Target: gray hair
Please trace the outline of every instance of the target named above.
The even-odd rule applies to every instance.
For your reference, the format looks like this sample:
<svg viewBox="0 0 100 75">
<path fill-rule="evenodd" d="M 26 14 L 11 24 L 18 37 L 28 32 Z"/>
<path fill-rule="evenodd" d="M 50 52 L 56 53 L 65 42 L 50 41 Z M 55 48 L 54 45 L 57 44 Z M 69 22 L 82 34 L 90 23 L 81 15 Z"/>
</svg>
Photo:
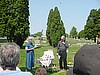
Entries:
<svg viewBox="0 0 100 75">
<path fill-rule="evenodd" d="M 20 58 L 20 48 L 17 44 L 13 43 L 7 43 L 3 45 L 0 47 L 0 52 L 1 66 L 2 68 L 11 67 L 16 67 L 17 64 Z"/>
<path fill-rule="evenodd" d="M 33 40 L 35 38 L 32 36 L 28 36 L 28 40 L 31 39 Z"/>
<path fill-rule="evenodd" d="M 65 39 L 65 36 L 61 36 L 61 39 Z"/>
</svg>

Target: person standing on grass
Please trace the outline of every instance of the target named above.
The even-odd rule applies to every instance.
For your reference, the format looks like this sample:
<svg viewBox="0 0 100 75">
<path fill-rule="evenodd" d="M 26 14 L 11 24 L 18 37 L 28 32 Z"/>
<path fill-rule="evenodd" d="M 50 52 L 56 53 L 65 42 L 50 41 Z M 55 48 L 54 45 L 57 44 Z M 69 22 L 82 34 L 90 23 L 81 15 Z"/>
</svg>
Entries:
<svg viewBox="0 0 100 75">
<path fill-rule="evenodd" d="M 35 37 L 29 36 L 27 40 L 25 49 L 26 51 L 26 70 L 29 69 L 33 70 L 32 69 L 33 66 L 34 68 L 34 48 L 36 48 L 36 46 L 32 44 L 32 42 L 34 38 Z"/>
<path fill-rule="evenodd" d="M 58 42 L 57 49 L 57 53 L 59 56 L 59 61 L 60 69 L 63 69 L 62 62 L 64 63 L 64 68 L 65 70 L 69 69 L 67 65 L 67 60 L 66 62 L 67 55 L 66 51 L 68 47 L 69 47 L 68 42 L 65 37 L 66 36 L 61 36 L 61 40 Z"/>
</svg>

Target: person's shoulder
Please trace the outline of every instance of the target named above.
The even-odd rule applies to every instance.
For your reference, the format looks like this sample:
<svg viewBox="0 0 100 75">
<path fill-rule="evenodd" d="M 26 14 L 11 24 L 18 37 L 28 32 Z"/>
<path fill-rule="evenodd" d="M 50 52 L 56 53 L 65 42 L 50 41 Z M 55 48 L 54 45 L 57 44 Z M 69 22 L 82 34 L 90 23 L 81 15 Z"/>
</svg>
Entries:
<svg viewBox="0 0 100 75">
<path fill-rule="evenodd" d="M 32 73 L 28 72 L 15 71 L 2 71 L 1 73 L 0 71 L 0 75 L 32 75 Z"/>
<path fill-rule="evenodd" d="M 61 41 L 57 42 L 60 43 L 61 43 Z"/>
<path fill-rule="evenodd" d="M 29 43 L 31 42 L 28 42 L 27 41 L 26 46 L 31 44 Z"/>
<path fill-rule="evenodd" d="M 32 73 L 28 72 L 21 72 L 21 75 L 32 75 Z"/>
<path fill-rule="evenodd" d="M 18 72 L 13 75 L 32 75 L 32 73 L 28 72 Z"/>
<path fill-rule="evenodd" d="M 30 44 L 30 42 L 25 43 L 28 44 Z"/>
</svg>

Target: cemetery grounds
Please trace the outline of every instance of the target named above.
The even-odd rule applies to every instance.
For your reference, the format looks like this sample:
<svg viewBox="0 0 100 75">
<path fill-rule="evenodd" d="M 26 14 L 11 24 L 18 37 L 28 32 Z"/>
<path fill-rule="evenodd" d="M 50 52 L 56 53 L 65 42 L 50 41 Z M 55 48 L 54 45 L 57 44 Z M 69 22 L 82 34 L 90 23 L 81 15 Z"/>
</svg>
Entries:
<svg viewBox="0 0 100 75">
<path fill-rule="evenodd" d="M 35 65 L 32 71 L 30 69 L 29 71 L 34 75 L 35 75 L 35 73 L 36 69 L 41 65 L 38 63 L 36 63 L 36 60 L 40 58 L 42 56 L 43 56 L 44 51 L 47 51 L 48 49 L 52 49 L 55 57 L 54 60 L 54 62 L 57 66 L 59 69 L 59 65 L 58 56 L 56 54 L 56 48 L 53 48 L 53 47 L 49 45 L 48 41 L 46 39 L 42 39 L 44 40 L 41 40 L 40 45 L 36 50 L 35 48 Z M 82 40 L 76 39 L 78 40 L 70 38 L 68 39 L 70 46 L 68 49 L 67 54 L 67 60 L 68 64 L 73 64 L 75 52 L 76 53 L 84 44 L 88 43 L 86 44 L 90 44 L 93 42 L 90 40 Z M 18 66 L 22 71 L 25 71 L 26 53 L 24 49 L 25 47 L 25 43 L 21 49 L 20 54 L 20 62 Z M 48 75 L 67 75 L 67 72 L 64 70 L 57 72 L 48 72 Z M 0 43 L 1 46 L 3 43 Z M 35 40 L 37 40 L 36 37 Z M 34 40 L 33 43 L 35 43 Z"/>
</svg>

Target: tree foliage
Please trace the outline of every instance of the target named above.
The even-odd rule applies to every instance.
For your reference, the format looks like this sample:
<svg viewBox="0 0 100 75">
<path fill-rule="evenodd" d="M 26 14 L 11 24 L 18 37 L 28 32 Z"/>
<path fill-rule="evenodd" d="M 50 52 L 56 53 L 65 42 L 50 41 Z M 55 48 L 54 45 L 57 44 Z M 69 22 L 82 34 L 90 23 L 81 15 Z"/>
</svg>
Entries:
<svg viewBox="0 0 100 75">
<path fill-rule="evenodd" d="M 43 35 L 42 32 L 38 32 L 33 35 L 38 36 L 42 37 L 41 36 Z"/>
<path fill-rule="evenodd" d="M 51 35 L 51 26 L 53 23 L 53 9 L 51 9 L 48 16 L 47 28 L 46 32 L 47 40 L 48 40 L 50 45 L 52 46 L 52 42 L 50 37 Z"/>
<path fill-rule="evenodd" d="M 77 33 L 78 33 L 76 28 L 73 26 L 70 32 L 70 36 L 73 38 L 76 38 L 77 37 Z"/>
<path fill-rule="evenodd" d="M 100 36 L 100 8 L 99 10 L 95 9 L 92 9 L 90 12 L 90 13 L 86 22 L 86 25 L 84 27 L 85 37 L 89 39 L 94 39 L 94 42 L 96 42 L 96 37 L 99 36 Z"/>
<path fill-rule="evenodd" d="M 78 38 L 85 38 L 84 30 L 81 30 L 78 35 Z"/>
<path fill-rule="evenodd" d="M 54 11 L 52 8 L 50 11 L 48 17 L 47 26 L 46 35 L 50 45 L 56 47 L 58 42 L 59 41 L 61 36 L 64 35 L 66 35 L 65 32 L 64 24 L 62 20 L 61 21 L 61 17 L 59 11 L 57 7 L 55 7 Z"/>
<path fill-rule="evenodd" d="M 29 34 L 29 9 L 28 4 L 29 6 L 29 0 L 7 0 L 3 1 L 5 0 L 0 0 L 0 36 L 6 36 L 8 41 L 12 42 L 16 42 L 19 46 L 22 46 L 23 43 L 26 38 Z"/>
</svg>

